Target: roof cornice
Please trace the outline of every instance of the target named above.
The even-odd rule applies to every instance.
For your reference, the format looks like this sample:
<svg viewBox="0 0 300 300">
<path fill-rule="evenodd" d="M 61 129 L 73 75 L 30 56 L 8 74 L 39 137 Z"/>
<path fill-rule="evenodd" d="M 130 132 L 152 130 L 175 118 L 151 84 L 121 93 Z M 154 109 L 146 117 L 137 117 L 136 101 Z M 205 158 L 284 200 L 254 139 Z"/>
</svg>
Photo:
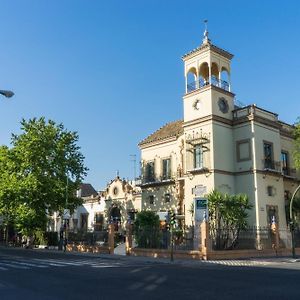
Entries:
<svg viewBox="0 0 300 300">
<path fill-rule="evenodd" d="M 182 57 L 182 60 L 185 61 L 188 59 L 192 58 L 192 57 L 210 50 L 225 57 L 230 60 L 235 56 L 229 52 L 218 47 L 210 43 L 206 43 L 204 44 L 203 44 L 199 47 L 195 49 L 194 49 L 186 54 L 185 53 Z"/>
</svg>

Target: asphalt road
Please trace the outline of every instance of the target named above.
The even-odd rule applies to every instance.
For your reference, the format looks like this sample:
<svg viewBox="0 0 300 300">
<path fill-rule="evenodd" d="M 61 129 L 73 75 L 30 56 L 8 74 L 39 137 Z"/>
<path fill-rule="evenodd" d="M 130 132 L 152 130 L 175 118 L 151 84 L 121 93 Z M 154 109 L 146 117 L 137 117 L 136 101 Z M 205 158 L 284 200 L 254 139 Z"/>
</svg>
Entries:
<svg viewBox="0 0 300 300">
<path fill-rule="evenodd" d="M 300 262 L 294 262 L 230 261 L 203 263 L 154 261 L 142 259 L 84 255 L 75 255 L 68 253 L 57 253 L 40 250 L 28 250 L 8 248 L 0 248 L 0 299 L 85 299 L 164 299 L 168 300 L 175 299 L 284 299 L 300 299 Z"/>
</svg>

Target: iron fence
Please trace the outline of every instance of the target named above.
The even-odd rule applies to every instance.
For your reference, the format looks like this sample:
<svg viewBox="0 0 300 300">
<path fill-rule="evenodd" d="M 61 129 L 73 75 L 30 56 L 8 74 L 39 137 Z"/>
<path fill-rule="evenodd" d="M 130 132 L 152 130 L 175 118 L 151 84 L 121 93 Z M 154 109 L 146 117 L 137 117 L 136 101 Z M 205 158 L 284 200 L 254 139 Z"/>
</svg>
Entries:
<svg viewBox="0 0 300 300">
<path fill-rule="evenodd" d="M 296 247 L 300 247 L 300 228 L 298 227 L 297 226 L 294 230 L 295 248 Z"/>
<path fill-rule="evenodd" d="M 249 227 L 242 229 L 228 227 L 216 228 L 212 226 L 210 229 L 210 235 L 212 242 L 212 250 L 221 250 L 244 249 L 270 249 L 274 248 L 275 242 L 275 236 L 269 227 Z"/>
<path fill-rule="evenodd" d="M 83 231 L 73 232 L 69 232 L 68 235 L 68 243 L 79 244 L 91 246 L 102 245 L 106 245 L 108 241 L 108 231 L 106 230 L 102 230 L 104 231 L 96 232 Z"/>
<path fill-rule="evenodd" d="M 179 228 L 174 228 L 171 233 L 170 229 L 164 228 L 144 228 L 134 231 L 134 239 L 136 243 L 138 248 L 161 249 L 169 249 L 171 246 L 171 240 L 173 235 L 173 240 L 174 250 L 192 250 L 195 248 L 194 241 L 194 227 L 193 226 L 189 227 Z"/>
</svg>

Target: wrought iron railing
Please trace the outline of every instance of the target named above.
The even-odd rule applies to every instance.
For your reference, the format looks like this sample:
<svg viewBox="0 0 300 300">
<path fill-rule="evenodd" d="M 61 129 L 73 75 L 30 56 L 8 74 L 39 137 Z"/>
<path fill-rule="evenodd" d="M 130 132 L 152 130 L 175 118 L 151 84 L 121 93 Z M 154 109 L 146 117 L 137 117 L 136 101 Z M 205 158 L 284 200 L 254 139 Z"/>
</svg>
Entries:
<svg viewBox="0 0 300 300">
<path fill-rule="evenodd" d="M 295 177 L 296 175 L 296 169 L 294 168 L 286 167 L 282 167 L 282 173 L 284 176 L 288 176 Z"/>
<path fill-rule="evenodd" d="M 142 176 L 142 178 L 140 180 L 139 185 L 147 184 L 158 183 L 166 181 L 171 181 L 175 179 L 175 174 L 166 174 L 162 176 L 150 176 L 152 177 L 146 176 Z"/>
<path fill-rule="evenodd" d="M 279 161 L 275 161 L 271 159 L 266 158 L 262 160 L 262 165 L 263 169 L 268 170 L 279 172 L 281 172 L 281 163 Z"/>
<path fill-rule="evenodd" d="M 218 87 L 223 89 L 227 91 L 229 91 L 229 86 L 228 82 L 225 81 L 217 78 L 218 77 L 212 76 L 207 80 L 205 80 L 201 78 L 195 81 L 191 82 L 187 84 L 187 93 L 200 89 L 210 84 Z"/>
</svg>

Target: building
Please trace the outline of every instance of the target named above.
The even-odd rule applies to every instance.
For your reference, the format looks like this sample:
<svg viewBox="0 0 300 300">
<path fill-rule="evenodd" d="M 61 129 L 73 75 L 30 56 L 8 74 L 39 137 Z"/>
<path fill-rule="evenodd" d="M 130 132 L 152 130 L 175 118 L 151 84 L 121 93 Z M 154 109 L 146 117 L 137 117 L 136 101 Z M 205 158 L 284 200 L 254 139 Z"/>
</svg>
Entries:
<svg viewBox="0 0 300 300">
<path fill-rule="evenodd" d="M 289 196 L 295 189 L 300 177 L 294 168 L 291 156 L 293 149 L 292 126 L 278 120 L 278 114 L 262 109 L 254 104 L 242 107 L 235 104 L 235 95 L 232 88 L 230 79 L 232 54 L 216 46 L 210 40 L 205 30 L 202 44 L 197 48 L 186 54 L 182 58 L 184 64 L 185 84 L 185 93 L 183 97 L 183 119 L 168 123 L 140 142 L 142 173 L 141 183 L 142 195 L 142 209 L 150 209 L 157 212 L 162 216 L 166 214 L 166 210 L 172 209 L 182 216 L 185 225 L 191 225 L 193 221 L 193 205 L 196 197 L 202 197 L 214 189 L 230 194 L 246 193 L 254 207 L 250 212 L 248 221 L 249 225 L 262 226 L 269 226 L 274 216 L 280 228 L 286 228 L 286 206 Z"/>
<path fill-rule="evenodd" d="M 129 219 L 133 221 L 137 212 L 141 210 L 141 193 L 140 188 L 136 186 L 134 181 L 126 181 L 118 176 L 108 184 L 105 190 L 97 192 L 90 183 L 85 183 L 81 184 L 77 192 L 77 197 L 83 198 L 83 204 L 77 208 L 71 215 L 67 212 L 63 218 L 68 220 L 69 225 L 68 229 L 75 232 L 80 231 L 101 231 L 107 228 L 108 222 L 114 222 L 120 231 L 125 230 L 126 223 Z M 49 231 L 55 231 L 59 232 L 64 226 L 62 219 L 59 213 L 54 213 L 54 215 L 50 218 L 48 228 Z"/>
<path fill-rule="evenodd" d="M 107 185 L 106 189 L 103 193 L 103 197 L 105 202 L 105 206 L 104 215 L 106 220 L 116 223 L 121 230 L 125 230 L 126 224 L 128 220 L 134 221 L 136 213 L 141 210 L 141 192 L 140 188 L 136 185 L 134 181 L 129 181 L 122 179 L 118 176 Z"/>
</svg>

